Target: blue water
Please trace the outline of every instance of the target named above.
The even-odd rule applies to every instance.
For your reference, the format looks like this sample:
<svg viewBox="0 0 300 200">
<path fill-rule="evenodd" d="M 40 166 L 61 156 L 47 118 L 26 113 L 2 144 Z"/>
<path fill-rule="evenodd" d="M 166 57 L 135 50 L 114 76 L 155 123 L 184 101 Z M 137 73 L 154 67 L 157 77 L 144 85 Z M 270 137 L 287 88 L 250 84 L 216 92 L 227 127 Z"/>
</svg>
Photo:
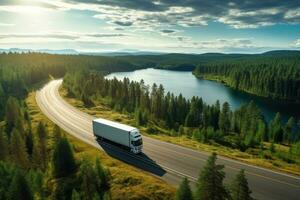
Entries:
<svg viewBox="0 0 300 200">
<path fill-rule="evenodd" d="M 130 80 L 139 81 L 143 79 L 146 84 L 151 85 L 154 83 L 163 85 L 166 92 L 169 91 L 177 95 L 181 93 L 184 97 L 189 98 L 193 96 L 197 96 L 201 97 L 208 104 L 214 104 L 218 100 L 222 103 L 226 101 L 228 102 L 233 110 L 239 107 L 241 104 L 249 102 L 252 100 L 259 106 L 263 113 L 267 121 L 273 118 L 276 112 L 280 112 L 284 122 L 291 116 L 295 116 L 293 117 L 300 119 L 300 104 L 295 104 L 263 98 L 241 92 L 228 87 L 222 84 L 217 82 L 199 79 L 194 76 L 191 72 L 185 72 L 164 70 L 149 68 L 148 69 L 138 70 L 131 72 L 119 72 L 110 74 L 105 77 L 110 79 L 114 77 L 120 80 L 127 76 Z"/>
</svg>

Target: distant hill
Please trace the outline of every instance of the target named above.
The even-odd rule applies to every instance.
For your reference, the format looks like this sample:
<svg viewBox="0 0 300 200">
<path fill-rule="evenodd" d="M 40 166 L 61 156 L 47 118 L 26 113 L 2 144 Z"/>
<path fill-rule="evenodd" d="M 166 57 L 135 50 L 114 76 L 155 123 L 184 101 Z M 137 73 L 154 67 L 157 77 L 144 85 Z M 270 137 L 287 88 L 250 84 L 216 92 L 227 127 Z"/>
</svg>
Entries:
<svg viewBox="0 0 300 200">
<path fill-rule="evenodd" d="M 273 51 L 269 51 L 262 54 L 263 55 L 272 55 L 277 56 L 275 55 L 282 56 L 300 56 L 300 51 L 296 50 L 275 50 Z"/>
<path fill-rule="evenodd" d="M 219 61 L 223 62 L 248 58 L 261 58 L 295 56 L 300 56 L 300 51 L 294 50 L 280 50 L 270 51 L 259 54 L 242 54 L 234 53 L 236 54 L 214 53 L 193 54 L 175 53 L 152 52 L 150 51 L 141 51 L 134 49 L 126 49 L 118 51 L 102 52 L 82 52 L 71 49 L 54 50 L 46 49 L 33 50 L 29 49 L 24 49 L 13 48 L 9 49 L 0 49 L 0 52 L 10 52 L 21 53 L 36 52 L 52 54 L 69 55 L 83 55 L 109 57 L 115 58 L 119 61 L 123 61 L 139 68 L 150 68 L 148 67 L 156 68 L 173 70 L 186 71 L 190 71 L 195 70 L 196 66 L 206 64 L 210 62 L 214 62 Z"/>
<path fill-rule="evenodd" d="M 196 66 L 218 61 L 222 62 L 235 60 L 239 60 L 247 58 L 264 58 L 275 57 L 296 56 L 300 56 L 300 51 L 292 50 L 277 50 L 275 51 L 271 51 L 259 54 L 233 54 L 215 53 L 193 54 L 172 53 L 168 54 L 154 55 L 146 55 L 116 56 L 118 59 L 126 61 L 138 66 L 145 68 L 150 67 L 164 69 L 184 71 L 190 71 L 194 70 Z"/>
<path fill-rule="evenodd" d="M 91 55 L 98 56 L 96 55 L 105 56 L 113 57 L 120 56 L 129 56 L 146 55 L 160 55 L 165 54 L 160 52 L 143 51 L 112 51 L 110 52 L 82 52 L 79 54 L 87 55 Z"/>
<path fill-rule="evenodd" d="M 35 50 L 31 49 L 13 48 L 9 48 L 11 49 L 0 49 L 0 53 L 18 53 L 27 53 L 31 52 L 46 53 L 51 54 L 68 55 L 77 55 L 80 53 L 75 50 L 71 49 L 70 49 L 50 50 L 52 49 L 39 49 Z"/>
</svg>

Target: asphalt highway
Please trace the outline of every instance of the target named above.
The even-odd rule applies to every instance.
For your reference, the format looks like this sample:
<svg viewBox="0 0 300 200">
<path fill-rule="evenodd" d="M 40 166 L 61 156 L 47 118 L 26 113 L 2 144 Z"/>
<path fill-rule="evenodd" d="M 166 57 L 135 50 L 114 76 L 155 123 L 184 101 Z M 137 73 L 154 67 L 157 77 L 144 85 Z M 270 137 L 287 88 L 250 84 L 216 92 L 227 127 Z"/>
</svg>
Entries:
<svg viewBox="0 0 300 200">
<path fill-rule="evenodd" d="M 201 169 L 205 164 L 209 153 L 196 151 L 176 145 L 143 136 L 144 146 L 142 155 L 134 155 L 121 147 L 107 142 L 97 142 L 92 133 L 92 121 L 94 117 L 80 111 L 66 102 L 59 94 L 58 89 L 63 80 L 53 80 L 47 84 L 40 90 L 36 93 L 36 99 L 39 106 L 42 111 L 47 117 L 66 131 L 81 140 L 105 152 L 109 155 L 122 161 L 149 172 L 171 184 L 178 185 L 181 181 L 183 177 L 187 177 L 190 181 L 194 186 Z M 225 183 L 228 183 L 238 173 L 240 169 L 245 169 L 249 184 L 255 198 L 265 200 L 300 200 L 300 177 L 279 172 L 251 165 L 220 156 L 218 156 L 218 164 L 224 164 L 226 174 Z"/>
</svg>

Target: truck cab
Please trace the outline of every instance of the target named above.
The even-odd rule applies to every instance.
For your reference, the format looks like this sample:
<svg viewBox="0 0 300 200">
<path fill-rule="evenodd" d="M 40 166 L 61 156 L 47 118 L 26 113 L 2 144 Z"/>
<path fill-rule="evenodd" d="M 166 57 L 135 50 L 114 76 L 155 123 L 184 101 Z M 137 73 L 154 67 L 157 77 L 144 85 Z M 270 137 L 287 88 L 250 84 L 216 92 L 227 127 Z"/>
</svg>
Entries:
<svg viewBox="0 0 300 200">
<path fill-rule="evenodd" d="M 130 131 L 130 146 L 131 152 L 135 153 L 136 154 L 141 153 L 142 151 L 143 146 L 143 142 L 142 137 L 138 130 L 139 129 L 135 129 L 135 130 Z"/>
</svg>

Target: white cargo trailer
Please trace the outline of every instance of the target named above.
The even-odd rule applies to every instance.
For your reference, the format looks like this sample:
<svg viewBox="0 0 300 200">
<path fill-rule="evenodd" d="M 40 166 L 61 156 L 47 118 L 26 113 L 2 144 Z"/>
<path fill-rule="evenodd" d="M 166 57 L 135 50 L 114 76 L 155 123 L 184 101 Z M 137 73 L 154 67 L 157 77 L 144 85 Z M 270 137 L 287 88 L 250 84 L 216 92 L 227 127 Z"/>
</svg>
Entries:
<svg viewBox="0 0 300 200">
<path fill-rule="evenodd" d="M 138 129 L 134 127 L 119 123 L 100 118 L 93 120 L 93 131 L 94 135 L 98 138 L 103 138 L 122 145 L 130 148 L 130 152 L 131 151 L 136 154 L 142 152 L 143 141 Z"/>
</svg>

